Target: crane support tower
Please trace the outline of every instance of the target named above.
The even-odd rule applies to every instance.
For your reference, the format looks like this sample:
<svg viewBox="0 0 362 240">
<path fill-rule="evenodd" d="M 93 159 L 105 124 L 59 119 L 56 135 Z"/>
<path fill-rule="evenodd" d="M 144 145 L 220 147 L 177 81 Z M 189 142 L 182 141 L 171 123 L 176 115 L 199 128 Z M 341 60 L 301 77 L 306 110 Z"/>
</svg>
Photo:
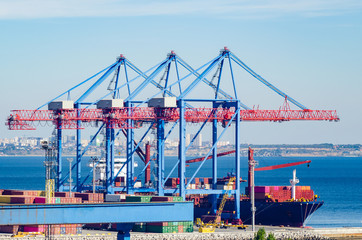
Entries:
<svg viewBox="0 0 362 240">
<path fill-rule="evenodd" d="M 305 106 L 256 73 L 226 47 L 221 50 L 217 56 L 197 69 L 192 67 L 172 51 L 158 64 L 146 71 L 142 71 L 121 54 L 114 63 L 85 80 L 60 94 L 34 110 L 13 110 L 6 123 L 11 130 L 34 130 L 38 122 L 49 122 L 54 124 L 57 132 L 57 178 L 56 191 L 62 191 L 69 174 L 62 174 L 62 139 L 63 131 L 76 131 L 76 157 L 71 169 L 76 169 L 75 184 L 76 191 L 87 189 L 86 180 L 81 181 L 81 163 L 84 155 L 100 133 L 105 132 L 105 144 L 106 180 L 104 186 L 96 186 L 101 190 L 107 193 L 122 191 L 129 193 L 142 192 L 154 192 L 161 196 L 167 194 L 178 194 L 184 198 L 189 194 L 207 194 L 214 195 L 216 201 L 217 195 L 224 194 L 226 190 L 219 190 L 216 186 L 218 175 L 218 144 L 226 135 L 233 136 L 235 157 L 233 169 L 236 169 L 235 178 L 240 180 L 240 123 L 244 121 L 266 121 L 279 122 L 297 120 L 338 121 L 339 118 L 335 110 L 313 110 Z M 253 109 L 244 104 L 238 94 L 241 83 L 237 77 L 236 70 L 247 72 L 250 76 L 280 96 L 284 103 L 283 107 L 273 110 Z M 186 179 L 186 162 L 188 151 L 199 134 L 208 130 L 212 135 L 211 146 L 207 154 L 201 160 L 198 168 L 193 172 L 187 171 L 190 178 Z M 121 170 L 114 172 L 114 145 L 116 139 L 123 137 L 126 142 L 126 170 L 127 174 L 126 187 L 115 187 L 115 181 Z M 190 184 L 200 171 L 207 159 L 212 159 L 212 189 L 189 189 Z M 135 176 L 134 165 L 136 153 L 145 164 L 144 171 L 150 176 L 149 165 L 153 170 L 154 176 L 149 188 L 136 188 L 135 184 L 139 176 Z M 179 150 L 178 159 L 169 172 L 165 171 L 165 166 L 170 163 L 165 160 L 165 143 L 171 134 L 179 139 Z M 154 156 L 146 160 L 146 155 L 141 148 L 153 131 L 155 134 L 153 148 Z M 235 218 L 240 218 L 240 181 L 236 181 L 234 190 L 230 191 L 235 199 Z M 83 129 L 93 127 L 97 130 L 88 146 L 82 147 L 81 142 Z M 175 188 L 166 188 L 166 183 L 177 167 L 180 184 Z M 191 140 L 186 142 L 186 136 L 191 130 L 194 134 Z M 291 109 L 290 103 L 298 109 Z"/>
</svg>

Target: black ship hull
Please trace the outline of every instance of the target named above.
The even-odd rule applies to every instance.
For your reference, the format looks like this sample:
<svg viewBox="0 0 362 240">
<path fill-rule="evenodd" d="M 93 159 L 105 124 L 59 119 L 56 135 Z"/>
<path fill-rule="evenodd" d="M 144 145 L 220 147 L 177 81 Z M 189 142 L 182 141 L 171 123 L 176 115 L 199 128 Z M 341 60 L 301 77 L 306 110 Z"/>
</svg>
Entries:
<svg viewBox="0 0 362 240">
<path fill-rule="evenodd" d="M 303 227 L 308 217 L 312 215 L 315 211 L 323 205 L 323 201 L 295 202 L 277 202 L 255 201 L 256 211 L 255 224 L 260 225 L 288 226 L 295 227 Z M 250 201 L 246 200 L 240 201 L 240 217 L 244 224 L 251 224 L 252 219 L 251 206 Z M 222 216 L 223 219 L 227 219 L 232 218 L 234 207 L 233 202 L 227 202 L 224 209 Z M 207 215 L 211 208 L 195 207 L 194 212 L 195 218 L 200 217 L 203 215 Z"/>
</svg>

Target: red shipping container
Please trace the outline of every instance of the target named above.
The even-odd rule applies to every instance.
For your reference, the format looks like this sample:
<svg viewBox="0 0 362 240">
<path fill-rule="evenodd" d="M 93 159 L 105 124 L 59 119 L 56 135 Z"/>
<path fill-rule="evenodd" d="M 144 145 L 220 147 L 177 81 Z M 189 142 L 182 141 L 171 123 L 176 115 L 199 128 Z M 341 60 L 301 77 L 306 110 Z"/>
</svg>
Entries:
<svg viewBox="0 0 362 240">
<path fill-rule="evenodd" d="M 45 233 L 46 229 L 46 225 L 25 225 L 27 226 L 23 226 L 23 232 L 36 232 Z"/>
<path fill-rule="evenodd" d="M 53 235 L 60 235 L 61 233 L 61 229 L 60 225 L 51 225 L 50 228 L 50 234 Z"/>
<path fill-rule="evenodd" d="M 149 222 L 151 223 L 147 223 L 147 225 L 152 226 L 169 226 L 168 223 L 169 222 Z"/>
<path fill-rule="evenodd" d="M 102 226 L 105 224 L 97 223 L 91 223 L 89 224 L 85 224 L 85 228 L 91 229 L 95 229 L 98 230 L 104 227 Z"/>
<path fill-rule="evenodd" d="M 45 204 L 46 202 L 46 197 L 35 197 L 34 202 L 36 204 Z"/>
<path fill-rule="evenodd" d="M 254 188 L 254 192 L 257 193 L 266 193 L 266 189 L 265 186 L 255 186 Z"/>
<path fill-rule="evenodd" d="M 89 193 L 76 193 L 75 192 L 74 197 L 77 197 L 82 198 L 83 201 L 89 201 L 89 202 L 93 201 L 93 195 L 92 195 Z"/>
<path fill-rule="evenodd" d="M 39 196 L 39 192 L 41 191 L 35 191 L 25 190 L 27 191 L 23 191 L 23 195 L 30 196 Z"/>
<path fill-rule="evenodd" d="M 56 197 L 69 197 L 69 192 L 55 192 L 54 195 Z"/>
<path fill-rule="evenodd" d="M 198 178 L 194 178 L 195 185 L 196 183 L 197 185 L 200 181 L 200 179 Z"/>
<path fill-rule="evenodd" d="M 173 197 L 161 196 L 155 196 L 151 198 L 151 202 L 171 202 L 173 201 Z"/>
<path fill-rule="evenodd" d="M 18 190 L 4 190 L 2 195 L 24 195 L 24 191 Z"/>
<path fill-rule="evenodd" d="M 172 178 L 172 188 L 177 188 L 178 181 L 177 180 L 179 179 L 175 178 Z"/>
<path fill-rule="evenodd" d="M 99 202 L 103 203 L 104 201 L 104 194 L 103 193 L 99 193 Z"/>
<path fill-rule="evenodd" d="M 183 233 L 184 231 L 183 227 L 184 229 L 184 226 L 183 225 L 179 225 L 178 227 L 178 231 L 179 233 Z"/>
<path fill-rule="evenodd" d="M 11 203 L 14 204 L 33 204 L 34 200 L 35 197 L 27 196 L 15 196 L 11 197 Z"/>
<path fill-rule="evenodd" d="M 3 233 L 8 233 L 17 234 L 19 230 L 19 225 L 0 225 L 0 232 Z"/>
</svg>

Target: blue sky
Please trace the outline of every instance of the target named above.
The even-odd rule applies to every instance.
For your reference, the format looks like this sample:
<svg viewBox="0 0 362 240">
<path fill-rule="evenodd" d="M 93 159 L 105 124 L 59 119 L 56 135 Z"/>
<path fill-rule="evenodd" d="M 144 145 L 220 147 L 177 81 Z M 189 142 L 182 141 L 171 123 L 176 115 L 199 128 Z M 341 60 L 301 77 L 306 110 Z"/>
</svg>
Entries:
<svg viewBox="0 0 362 240">
<path fill-rule="evenodd" d="M 362 95 L 362 2 L 357 0 L 334 1 L 320 0 L 288 1 L 277 0 L 251 1 L 244 0 L 208 1 L 167 1 L 57 0 L 0 0 L 0 83 L 0 118 L 4 121 L 12 109 L 35 109 L 58 94 L 112 63 L 121 52 L 141 69 L 145 70 L 164 59 L 169 51 L 173 50 L 194 68 L 200 66 L 218 55 L 220 49 L 226 46 L 256 72 L 311 109 L 337 109 L 341 119 L 339 123 L 322 122 L 242 123 L 242 142 L 257 144 L 268 143 L 362 143 Z M 1 123 L 0 137 L 49 135 L 50 130 L 24 131 L 10 131 Z M 283 103 L 282 99 L 271 107 L 268 95 L 261 92 L 245 100 L 259 106 L 276 109 Z M 262 85 L 254 85 L 263 89 Z M 240 84 L 241 92 L 244 85 Z M 255 86 L 245 84 L 251 88 Z M 251 78 L 247 81 L 256 81 Z"/>
</svg>

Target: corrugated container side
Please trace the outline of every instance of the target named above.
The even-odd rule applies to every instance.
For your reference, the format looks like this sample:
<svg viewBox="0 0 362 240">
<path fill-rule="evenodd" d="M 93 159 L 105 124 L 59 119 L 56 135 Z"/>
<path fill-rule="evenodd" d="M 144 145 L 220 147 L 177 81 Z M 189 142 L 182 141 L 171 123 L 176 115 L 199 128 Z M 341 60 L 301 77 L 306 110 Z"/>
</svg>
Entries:
<svg viewBox="0 0 362 240">
<path fill-rule="evenodd" d="M 169 222 L 149 222 L 151 223 L 147 223 L 147 225 L 152 226 L 169 226 Z"/>
<path fill-rule="evenodd" d="M 24 226 L 23 227 L 23 232 L 37 232 L 44 233 L 46 229 L 46 225 L 26 225 Z"/>
<path fill-rule="evenodd" d="M 3 195 L 24 195 L 24 191 L 18 190 L 4 190 L 3 193 Z"/>
<path fill-rule="evenodd" d="M 77 226 L 76 229 L 76 234 L 82 234 L 82 227 Z"/>
<path fill-rule="evenodd" d="M 183 197 L 179 196 L 173 196 L 173 201 L 178 202 L 183 201 Z"/>
<path fill-rule="evenodd" d="M 0 225 L 0 232 L 3 233 L 8 233 L 17 234 L 19 230 L 19 225 Z"/>
<path fill-rule="evenodd" d="M 34 202 L 36 204 L 45 204 L 46 202 L 46 198 L 44 197 L 35 197 Z"/>
<path fill-rule="evenodd" d="M 60 235 L 61 233 L 61 229 L 60 225 L 49 225 L 50 230 L 50 234 L 53 235 Z"/>
<path fill-rule="evenodd" d="M 11 203 L 11 196 L 4 195 L 0 195 L 0 203 Z"/>
<path fill-rule="evenodd" d="M 119 194 L 107 194 L 105 198 L 105 201 L 108 202 L 120 202 L 121 200 L 121 195 Z"/>
<path fill-rule="evenodd" d="M 36 197 L 28 196 L 12 196 L 11 199 L 11 203 L 14 204 L 33 204 L 34 202 L 34 198 Z"/>
<path fill-rule="evenodd" d="M 173 197 L 161 196 L 153 196 L 151 199 L 152 202 L 159 202 L 157 201 L 166 202 L 171 202 L 173 201 Z"/>
<path fill-rule="evenodd" d="M 54 195 L 56 197 L 69 197 L 69 192 L 55 192 Z"/>
</svg>

